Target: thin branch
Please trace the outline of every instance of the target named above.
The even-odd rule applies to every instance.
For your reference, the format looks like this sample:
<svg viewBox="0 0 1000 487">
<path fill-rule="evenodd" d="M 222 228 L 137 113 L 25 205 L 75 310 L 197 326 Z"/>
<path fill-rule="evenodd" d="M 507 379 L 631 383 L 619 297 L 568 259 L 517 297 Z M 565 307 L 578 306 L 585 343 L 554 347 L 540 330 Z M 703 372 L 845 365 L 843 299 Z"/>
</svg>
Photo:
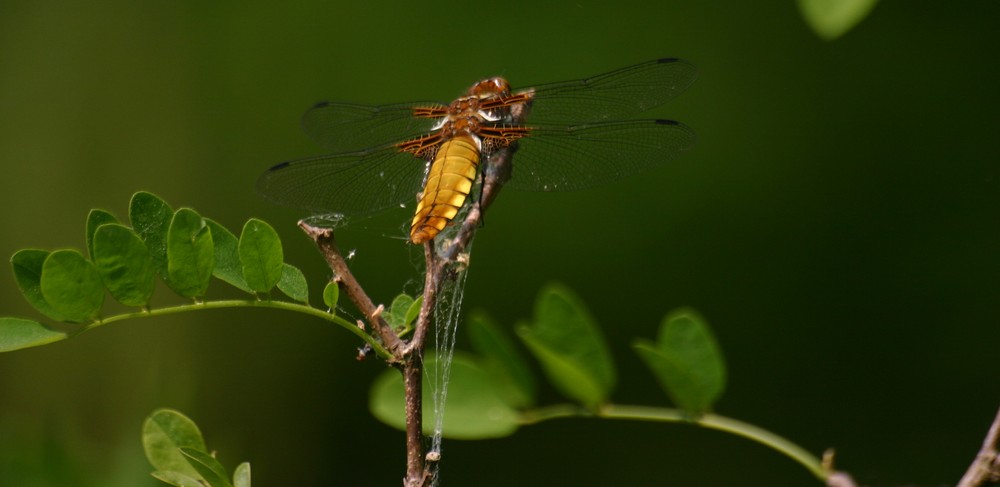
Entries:
<svg viewBox="0 0 1000 487">
<path fill-rule="evenodd" d="M 985 438 L 981 448 L 975 459 L 956 487 L 978 487 L 993 484 L 1000 482 L 1000 409 L 997 414 Z"/>
<path fill-rule="evenodd" d="M 435 253 L 434 242 L 433 240 L 424 244 L 425 258 L 425 279 L 423 291 L 421 308 L 415 322 L 414 333 L 403 354 L 424 350 L 426 334 L 432 319 L 437 296 L 437 259 Z"/>
<path fill-rule="evenodd" d="M 391 354 L 376 340 L 355 324 L 335 314 L 304 304 L 286 301 L 274 300 L 250 300 L 233 299 L 229 300 L 207 301 L 194 304 L 187 304 L 158 308 L 148 308 L 138 311 L 119 314 L 107 317 L 87 324 L 77 329 L 67 333 L 67 338 L 72 337 L 99 327 L 125 320 L 160 316 L 192 311 L 246 307 L 279 309 L 298 312 L 314 316 L 335 324 L 354 334 L 366 342 L 378 356 L 385 358 L 391 358 Z"/>
<path fill-rule="evenodd" d="M 352 301 L 366 317 L 382 341 L 386 349 L 393 353 L 394 358 L 398 359 L 397 351 L 402 345 L 401 340 L 381 315 L 382 307 L 377 307 L 366 293 L 352 274 L 335 241 L 332 229 L 315 227 L 310 225 L 303 220 L 298 223 L 300 227 L 316 243 L 334 274 L 333 281 L 338 283 Z"/>
<path fill-rule="evenodd" d="M 835 453 L 834 449 L 830 448 L 823 453 L 822 462 L 822 469 L 827 473 L 826 484 L 827 487 L 857 487 L 857 484 L 851 475 L 846 472 L 836 470 L 834 461 L 835 457 Z"/>
<path fill-rule="evenodd" d="M 423 446 L 422 417 L 422 390 L 423 362 L 420 352 L 407 357 L 403 364 L 403 377 L 405 397 L 406 444 L 407 456 L 407 475 L 403 485 L 410 487 L 420 487 L 428 484 L 432 478 L 433 474 L 425 469 Z"/>
</svg>

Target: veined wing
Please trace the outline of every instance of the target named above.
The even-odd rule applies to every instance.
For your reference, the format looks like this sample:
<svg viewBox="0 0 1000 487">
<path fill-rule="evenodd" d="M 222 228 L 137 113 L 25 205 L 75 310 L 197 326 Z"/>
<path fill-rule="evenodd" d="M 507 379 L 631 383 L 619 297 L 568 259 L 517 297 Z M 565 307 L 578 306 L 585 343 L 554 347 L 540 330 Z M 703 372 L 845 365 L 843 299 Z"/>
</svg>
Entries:
<svg viewBox="0 0 1000 487">
<path fill-rule="evenodd" d="M 355 152 L 413 138 L 430 132 L 439 117 L 444 116 L 447 107 L 435 102 L 417 102 L 378 106 L 374 106 L 345 103 L 322 102 L 312 107 L 303 115 L 302 122 L 304 131 L 324 149 L 332 153 Z M 422 112 L 421 116 L 415 116 L 416 111 Z"/>
<path fill-rule="evenodd" d="M 415 196 L 419 192 L 427 162 L 407 152 L 401 152 L 396 145 L 387 145 L 374 150 L 343 154 L 325 155 L 278 164 L 264 173 L 257 181 L 257 191 L 268 200 L 286 206 L 322 212 L 332 212 L 348 215 L 360 215 L 415 201 Z"/>
<path fill-rule="evenodd" d="M 697 70 L 694 65 L 676 58 L 666 58 L 639 64 L 585 79 L 540 85 L 530 88 L 514 90 L 514 94 L 534 92 L 532 107 L 526 119 L 528 124 L 547 123 L 575 124 L 618 120 L 659 106 L 672 99 L 689 87 L 697 77 Z"/>
<path fill-rule="evenodd" d="M 528 135 L 518 141 L 519 146 L 512 159 L 512 177 L 507 185 L 516 189 L 536 191 L 556 191 L 581 189 L 612 181 L 638 173 L 666 162 L 693 148 L 697 137 L 691 128 L 681 123 L 668 120 L 637 120 L 572 126 L 549 126 L 533 127 Z"/>
</svg>

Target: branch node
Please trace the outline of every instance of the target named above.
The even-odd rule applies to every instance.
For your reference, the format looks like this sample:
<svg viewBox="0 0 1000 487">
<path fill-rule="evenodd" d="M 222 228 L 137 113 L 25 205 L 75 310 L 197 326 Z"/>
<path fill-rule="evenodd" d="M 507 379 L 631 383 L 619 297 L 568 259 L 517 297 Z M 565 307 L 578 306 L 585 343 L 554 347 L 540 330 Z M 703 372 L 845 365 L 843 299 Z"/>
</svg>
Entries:
<svg viewBox="0 0 1000 487">
<path fill-rule="evenodd" d="M 829 447 L 822 455 L 821 465 L 823 469 L 827 474 L 826 483 L 826 487 L 857 487 L 856 483 L 848 473 L 835 470 L 835 450 Z"/>
</svg>

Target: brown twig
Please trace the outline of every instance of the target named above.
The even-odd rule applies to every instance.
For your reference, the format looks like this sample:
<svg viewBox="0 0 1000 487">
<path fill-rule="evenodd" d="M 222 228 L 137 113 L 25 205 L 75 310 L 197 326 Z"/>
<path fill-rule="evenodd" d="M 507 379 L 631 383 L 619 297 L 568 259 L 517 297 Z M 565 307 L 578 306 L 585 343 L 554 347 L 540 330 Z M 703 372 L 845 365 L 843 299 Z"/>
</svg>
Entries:
<svg viewBox="0 0 1000 487">
<path fill-rule="evenodd" d="M 975 459 L 961 479 L 956 487 L 978 487 L 993 484 L 1000 483 L 1000 409 L 997 414 Z"/>
<path fill-rule="evenodd" d="M 842 471 L 836 471 L 834 465 L 835 451 L 831 448 L 823 452 L 822 461 L 823 470 L 827 472 L 826 481 L 826 487 L 858 487 L 850 474 Z"/>
<path fill-rule="evenodd" d="M 315 227 L 308 224 L 304 221 L 300 221 L 298 225 L 316 244 L 322 253 L 334 275 L 331 280 L 339 285 L 355 305 L 366 317 L 382 341 L 384 346 L 397 358 L 397 352 L 401 349 L 402 341 L 381 315 L 382 308 L 375 305 L 352 274 L 335 241 L 332 229 Z"/>
</svg>

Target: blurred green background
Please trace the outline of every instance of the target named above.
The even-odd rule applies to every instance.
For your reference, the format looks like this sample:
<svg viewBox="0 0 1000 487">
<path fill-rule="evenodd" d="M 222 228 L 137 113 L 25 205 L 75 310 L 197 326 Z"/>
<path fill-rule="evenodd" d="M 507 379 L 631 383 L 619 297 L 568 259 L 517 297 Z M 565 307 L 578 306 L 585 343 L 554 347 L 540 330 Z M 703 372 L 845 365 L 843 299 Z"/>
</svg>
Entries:
<svg viewBox="0 0 1000 487">
<path fill-rule="evenodd" d="M 730 366 L 730 387 L 716 410 L 780 433 L 817 453 L 834 446 L 841 466 L 869 485 L 954 484 L 972 459 L 1000 401 L 1000 179 L 997 46 L 1000 6 L 994 2 L 885 2 L 841 40 L 824 43 L 806 26 L 793 2 L 352 2 L 59 2 L 3 0 L 0 14 L 0 255 L 24 248 L 82 248 L 86 211 L 96 206 L 124 216 L 131 193 L 149 189 L 176 206 L 190 206 L 238 231 L 246 217 L 264 217 L 285 237 L 286 260 L 306 270 L 316 294 L 329 273 L 308 240 L 294 226 L 301 213 L 264 204 L 253 192 L 254 180 L 270 164 L 319 152 L 299 130 L 298 118 L 313 102 L 328 99 L 373 103 L 453 98 L 479 78 L 503 74 L 516 86 L 584 77 L 658 57 L 679 56 L 700 66 L 700 79 L 686 94 L 648 116 L 681 120 L 699 132 L 698 149 L 665 168 L 590 191 L 554 194 L 502 193 L 474 247 L 464 306 L 485 309 L 506 325 L 529 316 L 535 293 L 545 281 L 561 280 L 585 298 L 613 345 L 622 378 L 613 398 L 620 403 L 666 404 L 666 397 L 627 346 L 637 336 L 652 337 L 665 312 L 680 305 L 694 306 L 711 322 Z M 238 310 L 191 314 L 115 324 L 58 344 L 0 355 L 0 486 L 153 486 L 139 443 L 141 420 L 156 407 L 178 407 L 197 421 L 225 464 L 251 461 L 257 486 L 398 485 L 404 471 L 404 435 L 374 420 L 366 411 L 368 384 L 384 367 L 375 361 L 355 362 L 353 336 L 313 319 L 271 310 Z M 801 467 L 773 452 L 739 438 L 677 425 L 568 420 L 527 427 L 507 440 L 444 443 L 444 485 L 818 485 Z M 375 298 L 387 303 L 398 291 L 417 291 L 416 250 L 402 242 L 406 213 L 389 214 L 342 230 L 343 248 L 358 250 L 353 269 Z M 0 315 L 37 318 L 7 276 L 0 280 Z M 226 286 L 216 280 L 209 296 L 228 296 Z M 562 401 L 548 389 L 544 403 Z"/>
</svg>

